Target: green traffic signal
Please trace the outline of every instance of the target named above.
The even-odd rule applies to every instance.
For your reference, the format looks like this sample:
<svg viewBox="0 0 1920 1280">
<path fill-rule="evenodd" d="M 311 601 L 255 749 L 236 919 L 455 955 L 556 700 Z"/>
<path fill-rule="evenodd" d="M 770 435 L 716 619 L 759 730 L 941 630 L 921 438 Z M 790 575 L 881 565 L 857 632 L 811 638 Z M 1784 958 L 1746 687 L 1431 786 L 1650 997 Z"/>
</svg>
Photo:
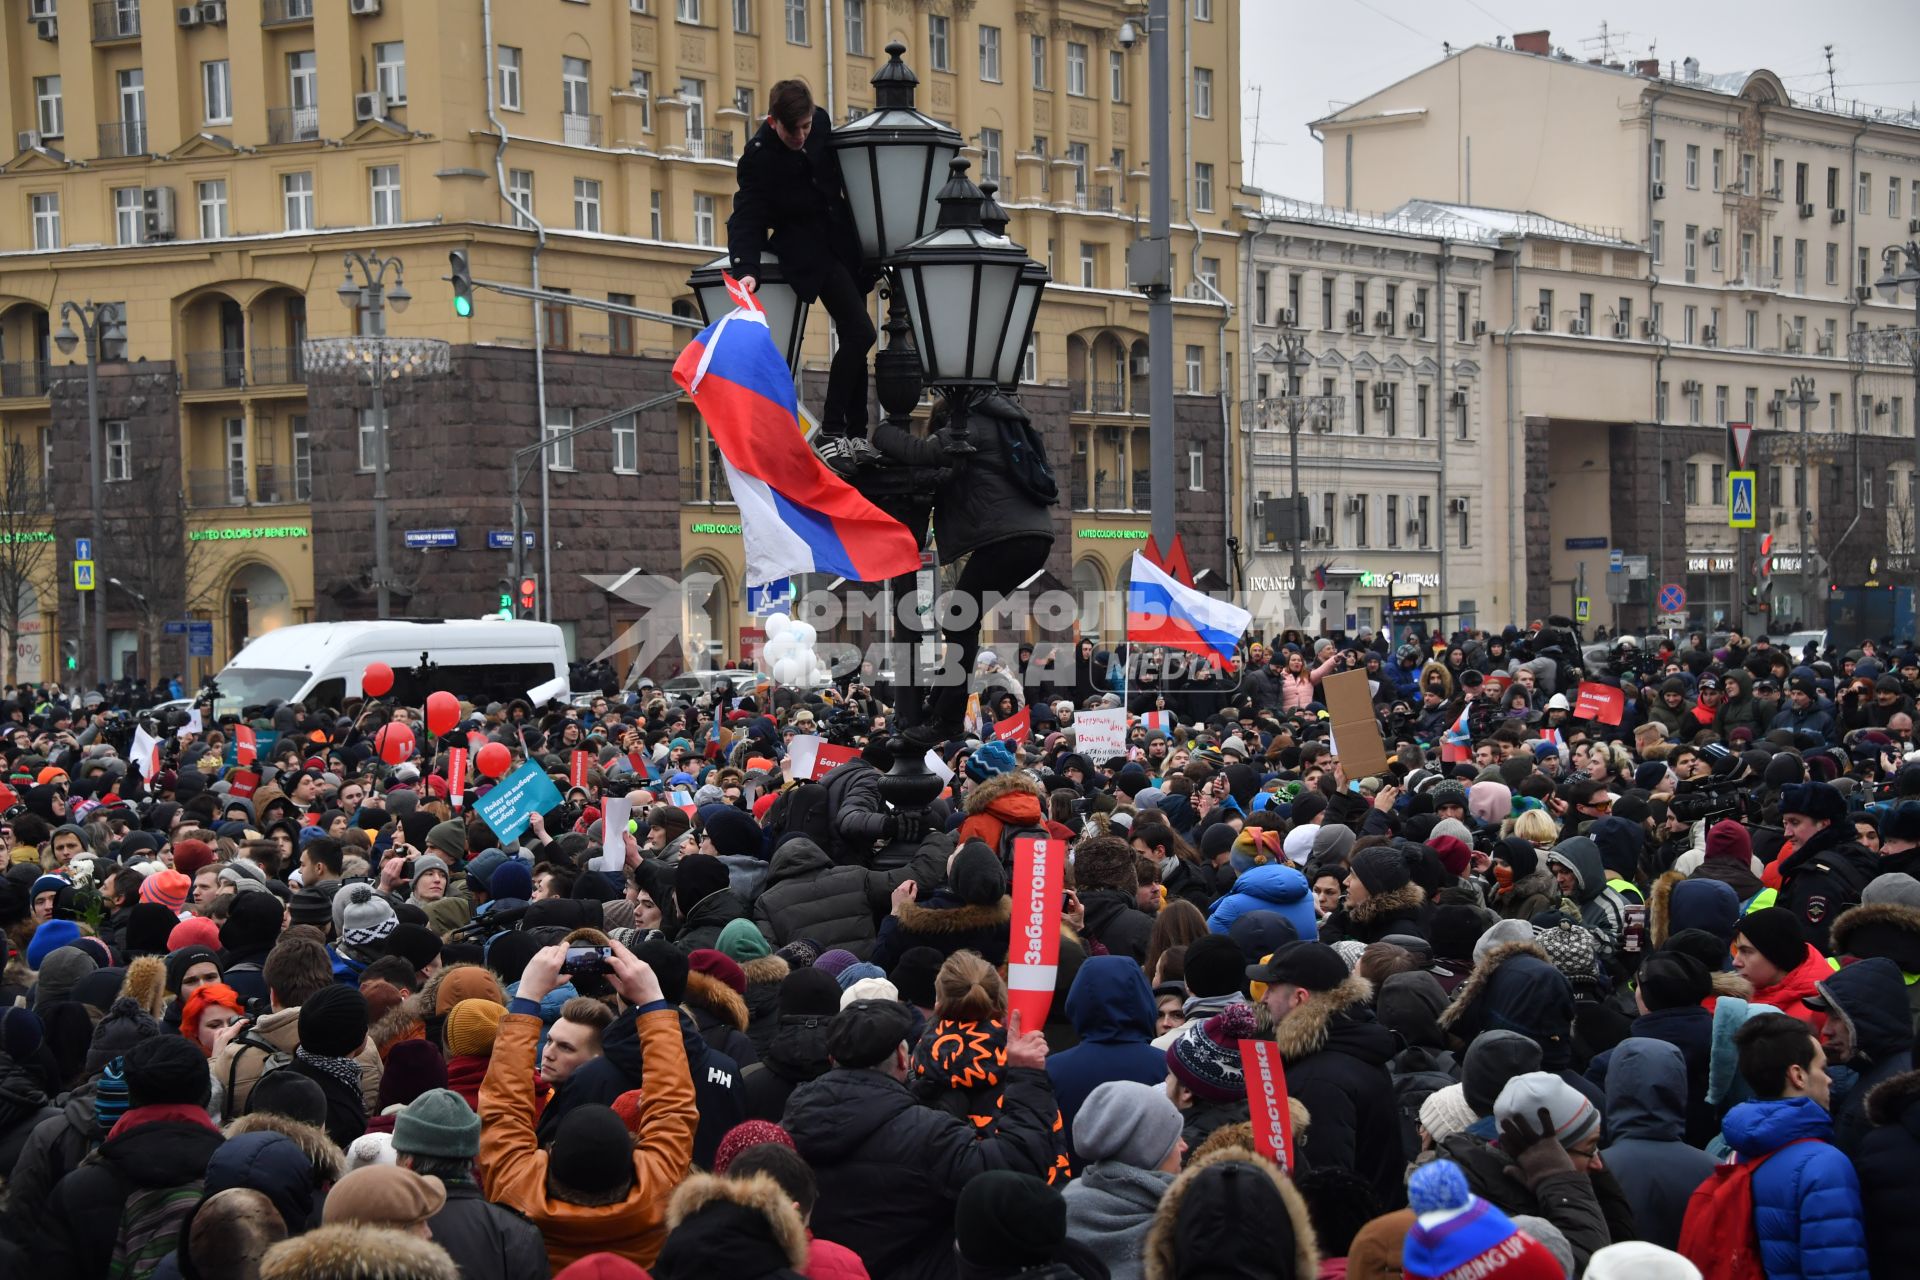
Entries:
<svg viewBox="0 0 1920 1280">
<path fill-rule="evenodd" d="M 457 316 L 467 318 L 473 316 L 472 280 L 468 252 L 456 249 L 449 252 L 451 270 L 450 274 L 454 292 L 454 309 Z"/>
</svg>

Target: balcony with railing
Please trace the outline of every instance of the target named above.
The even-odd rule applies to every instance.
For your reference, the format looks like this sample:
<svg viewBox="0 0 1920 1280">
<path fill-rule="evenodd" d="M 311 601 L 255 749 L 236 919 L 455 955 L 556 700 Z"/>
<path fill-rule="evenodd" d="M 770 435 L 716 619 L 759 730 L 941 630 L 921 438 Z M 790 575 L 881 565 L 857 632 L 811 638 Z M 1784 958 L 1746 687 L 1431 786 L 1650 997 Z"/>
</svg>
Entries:
<svg viewBox="0 0 1920 1280">
<path fill-rule="evenodd" d="M 138 39 L 141 35 L 141 8 L 139 0 L 98 0 L 91 5 L 92 21 L 92 39 L 96 44 Z"/>
<path fill-rule="evenodd" d="M 307 502 L 311 497 L 311 467 L 263 464 L 254 468 L 255 483 L 252 499 L 253 505 L 286 505 Z"/>
<path fill-rule="evenodd" d="M 1152 472 L 1147 469 L 1140 469 L 1133 472 L 1133 478 L 1131 498 L 1131 509 L 1139 511 L 1151 510 Z"/>
<path fill-rule="evenodd" d="M 263 0 L 262 11 L 262 26 L 274 26 L 301 23 L 310 23 L 314 17 L 314 0 Z"/>
<path fill-rule="evenodd" d="M 582 114 L 564 113 L 562 119 L 562 140 L 566 145 L 596 147 L 601 146 L 603 137 L 601 116 L 596 114 Z"/>
<path fill-rule="evenodd" d="M 1091 409 L 1097 413 L 1124 413 L 1126 406 L 1126 389 L 1121 382 L 1095 382 L 1090 389 Z"/>
<path fill-rule="evenodd" d="M 319 112 L 317 107 L 278 107 L 268 109 L 268 143 L 283 144 L 316 141 L 320 138 Z"/>
<path fill-rule="evenodd" d="M 101 123 L 98 127 L 98 154 L 101 159 L 129 158 L 147 155 L 148 137 L 147 122 L 143 119 L 127 119 Z"/>
<path fill-rule="evenodd" d="M 44 397 L 48 395 L 52 379 L 50 363 L 43 361 L 0 362 L 0 399 Z"/>
<path fill-rule="evenodd" d="M 239 348 L 211 351 L 189 352 L 186 357 L 185 385 L 188 391 L 200 391 L 242 387 L 246 385 L 245 352 Z"/>
<path fill-rule="evenodd" d="M 251 385 L 258 387 L 306 383 L 307 374 L 303 349 L 295 348 L 254 349 L 252 353 L 252 370 Z"/>
<path fill-rule="evenodd" d="M 1075 511 L 1086 511 L 1090 509 L 1088 480 L 1084 472 L 1081 459 L 1076 459 L 1070 482 L 1070 508 Z"/>
<path fill-rule="evenodd" d="M 735 159 L 734 134 L 730 131 L 707 129 L 689 130 L 686 145 L 687 154 L 693 158 L 731 161 Z"/>
<path fill-rule="evenodd" d="M 235 507 L 248 505 L 247 472 L 242 465 L 221 468 L 189 471 L 187 475 L 188 502 L 191 507 L 203 508 Z"/>
<path fill-rule="evenodd" d="M 1114 190 L 1110 185 L 1085 186 L 1076 191 L 1074 203 L 1077 209 L 1095 211 L 1112 211 L 1114 207 Z"/>
<path fill-rule="evenodd" d="M 1102 480 L 1095 485 L 1094 496 L 1094 510 L 1116 511 L 1129 509 L 1126 499 L 1125 486 L 1123 482 Z"/>
<path fill-rule="evenodd" d="M 686 466 L 682 468 L 681 491 L 681 501 L 687 504 L 732 505 L 734 501 L 724 469 L 716 464 L 705 468 L 697 466 Z"/>
</svg>

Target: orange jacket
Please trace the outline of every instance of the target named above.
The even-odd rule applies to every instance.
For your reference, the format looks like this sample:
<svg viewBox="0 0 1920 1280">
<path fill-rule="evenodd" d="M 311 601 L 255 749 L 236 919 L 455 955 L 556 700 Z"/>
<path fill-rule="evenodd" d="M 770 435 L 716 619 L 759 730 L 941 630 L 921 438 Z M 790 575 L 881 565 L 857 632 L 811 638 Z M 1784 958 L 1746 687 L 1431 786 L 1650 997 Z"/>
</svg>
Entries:
<svg viewBox="0 0 1920 1280">
<path fill-rule="evenodd" d="M 541 1229 L 554 1273 L 588 1254 L 608 1250 L 651 1268 L 665 1242 L 667 1197 L 689 1172 L 698 1113 L 677 1012 L 664 1005 L 638 1015 L 644 1081 L 634 1142 L 632 1185 L 624 1202 L 602 1206 L 583 1206 L 554 1198 L 548 1184 L 549 1155 L 538 1146 L 533 1091 L 534 1052 L 541 1026 L 538 1016 L 510 1013 L 501 1019 L 489 1069 L 480 1089 L 481 1146 L 478 1164 L 486 1197 L 521 1212 Z"/>
</svg>

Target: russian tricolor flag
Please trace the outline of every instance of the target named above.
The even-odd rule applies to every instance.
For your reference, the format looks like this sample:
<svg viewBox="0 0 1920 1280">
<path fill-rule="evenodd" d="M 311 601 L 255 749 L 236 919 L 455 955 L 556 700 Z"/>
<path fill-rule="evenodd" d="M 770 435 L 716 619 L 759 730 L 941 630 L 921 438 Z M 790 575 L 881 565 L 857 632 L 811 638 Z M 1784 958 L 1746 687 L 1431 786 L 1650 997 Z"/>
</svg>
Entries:
<svg viewBox="0 0 1920 1280">
<path fill-rule="evenodd" d="M 1174 715 L 1169 711 L 1160 710 L 1144 713 L 1140 718 L 1140 723 L 1151 734 L 1158 734 L 1171 738 L 1174 727 Z"/>
<path fill-rule="evenodd" d="M 761 585 L 798 573 L 828 573 L 860 581 L 875 581 L 917 570 L 921 560 L 913 534 L 825 466 L 806 443 L 799 424 L 791 371 L 775 346 L 758 302 L 729 277 L 726 285 L 740 307 L 705 328 L 680 355 L 673 369 L 674 380 L 688 392 L 722 454 L 732 491 L 740 510 L 748 585 Z"/>
<path fill-rule="evenodd" d="M 1127 636 L 1129 643 L 1172 648 L 1231 661 L 1239 641 L 1250 623 L 1251 613 L 1183 584 L 1147 559 L 1142 552 L 1133 555 L 1128 600 Z"/>
</svg>

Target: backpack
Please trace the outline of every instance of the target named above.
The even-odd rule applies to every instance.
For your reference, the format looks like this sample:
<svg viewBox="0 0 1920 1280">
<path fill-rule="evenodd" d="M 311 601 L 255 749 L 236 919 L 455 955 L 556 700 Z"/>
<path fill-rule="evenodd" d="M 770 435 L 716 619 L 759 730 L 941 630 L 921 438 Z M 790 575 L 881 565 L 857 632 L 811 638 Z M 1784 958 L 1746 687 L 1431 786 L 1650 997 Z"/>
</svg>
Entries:
<svg viewBox="0 0 1920 1280">
<path fill-rule="evenodd" d="M 1003 414 L 984 409 L 997 426 L 1005 471 L 1017 487 L 1038 504 L 1051 507 L 1059 500 L 1059 490 L 1054 473 L 1047 460 L 1043 439 L 1024 413 Z"/>
<path fill-rule="evenodd" d="M 218 1082 L 222 1090 L 220 1096 L 223 1106 L 230 1106 L 235 1093 L 236 1078 L 242 1056 L 249 1050 L 257 1051 L 265 1057 L 257 1075 L 253 1079 L 253 1088 L 270 1072 L 285 1066 L 293 1061 L 293 1054 L 278 1048 L 255 1033 L 254 1027 L 250 1025 L 234 1039 L 225 1079 Z"/>
<path fill-rule="evenodd" d="M 832 828 L 830 799 L 824 784 L 807 780 L 783 793 L 769 809 L 767 825 L 775 843 L 787 835 L 799 833 L 832 856 L 838 844 Z"/>
<path fill-rule="evenodd" d="M 1766 1280 L 1756 1225 L 1752 1183 L 1754 1172 L 1786 1146 L 1757 1161 L 1717 1166 L 1711 1175 L 1692 1192 L 1685 1211 L 1677 1251 L 1697 1266 L 1703 1280 Z M 1800 1139 L 1785 1145 L 1789 1146 L 1813 1139 Z"/>
<path fill-rule="evenodd" d="M 202 1198 L 202 1181 L 198 1179 L 177 1186 L 137 1189 L 127 1196 L 120 1218 L 107 1273 L 109 1280 L 140 1280 L 152 1274 L 162 1261 L 178 1247 L 181 1229 Z"/>
<path fill-rule="evenodd" d="M 1043 826 L 1014 825 L 1009 823 L 1002 826 L 997 852 L 1004 871 L 1011 878 L 1015 867 L 1015 841 L 1021 838 L 1054 839 L 1052 833 Z"/>
</svg>

